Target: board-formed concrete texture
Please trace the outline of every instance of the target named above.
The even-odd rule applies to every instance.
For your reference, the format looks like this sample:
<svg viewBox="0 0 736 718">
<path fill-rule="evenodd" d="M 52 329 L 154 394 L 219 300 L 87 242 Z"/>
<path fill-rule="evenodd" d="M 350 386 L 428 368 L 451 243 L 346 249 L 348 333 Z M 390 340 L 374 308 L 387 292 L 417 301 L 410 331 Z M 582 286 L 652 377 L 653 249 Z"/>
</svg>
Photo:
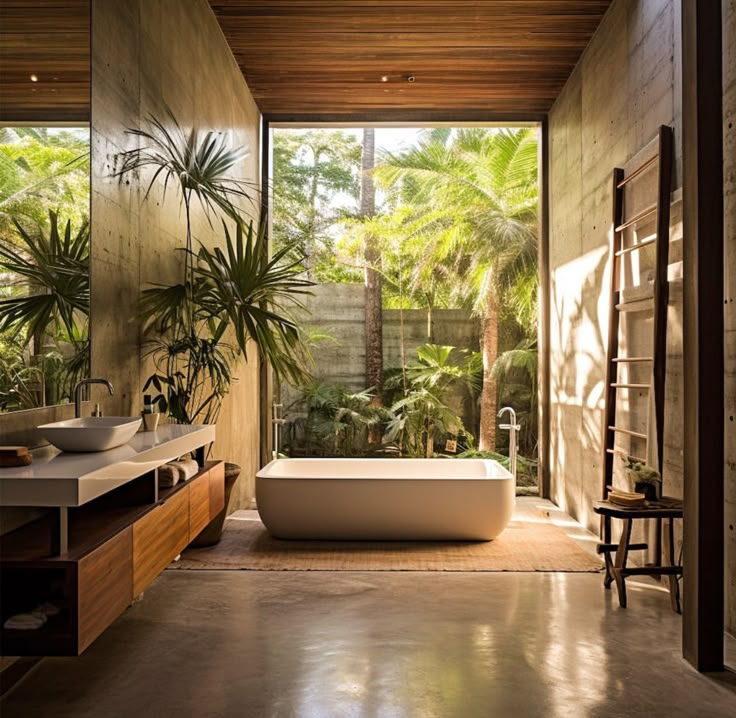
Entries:
<svg viewBox="0 0 736 718">
<path fill-rule="evenodd" d="M 153 282 L 181 281 L 186 222 L 179 196 L 170 184 L 165 198 L 159 181 L 144 198 L 152 173 L 121 179 L 111 176 L 119 164 L 118 153 L 136 146 L 137 140 L 125 131 L 143 125 L 151 114 L 172 128 L 166 112 L 170 109 L 184 130 L 219 131 L 227 133 L 234 145 L 247 147 L 249 155 L 234 168 L 233 175 L 252 183 L 254 195 L 259 174 L 260 114 L 206 0 L 132 0 L 128 2 L 93 0 L 92 75 L 92 246 L 91 269 L 92 302 L 91 321 L 93 375 L 109 378 L 115 386 L 115 397 L 101 399 L 106 414 L 133 415 L 142 409 L 142 387 L 153 366 L 150 359 L 142 361 L 146 348 L 136 305 L 141 291 Z M 258 356 L 252 351 L 249 363 L 239 369 L 218 421 L 217 439 L 213 455 L 242 465 L 243 469 L 231 507 L 247 506 L 253 492 L 259 452 Z M 193 215 L 195 242 L 213 246 L 224 242 L 220 219 L 214 218 L 211 225 L 195 200 Z M 252 215 L 258 203 L 246 207 Z"/>
<path fill-rule="evenodd" d="M 601 494 L 601 450 L 608 306 L 608 245 L 611 229 L 611 172 L 616 165 L 630 170 L 651 154 L 649 144 L 661 123 L 675 127 L 675 166 L 670 238 L 671 273 L 665 414 L 664 490 L 668 495 L 683 496 L 683 417 L 681 243 L 681 31 L 678 4 L 664 0 L 618 0 L 612 6 L 550 113 L 550 188 L 551 426 L 550 465 L 552 499 L 593 530 L 598 523 L 591 504 Z M 736 13 L 734 0 L 723 0 L 724 26 L 724 144 L 726 191 L 727 282 L 726 295 L 726 536 L 727 628 L 736 632 L 736 375 L 736 170 L 734 166 L 736 155 Z M 633 355 L 650 345 L 651 313 L 624 316 L 621 336 L 624 347 Z M 646 432 L 646 398 L 619 392 L 618 424 Z M 634 254 L 641 264 L 625 263 L 627 284 L 639 285 L 632 293 L 647 294 L 652 257 L 651 249 Z M 651 202 L 655 179 L 652 171 L 628 188 L 627 216 Z M 616 444 L 626 451 L 641 448 L 619 438 Z M 632 381 L 648 382 L 648 377 L 635 371 L 627 376 Z M 651 227 L 640 227 L 640 239 L 652 231 Z"/>
<path fill-rule="evenodd" d="M 680 167 L 680 105 L 677 81 L 680 48 L 678 15 L 674 4 L 665 0 L 614 3 L 550 113 L 551 428 L 550 467 L 553 498 L 591 529 L 598 525 L 591 503 L 601 495 L 601 449 L 609 295 L 608 247 L 611 230 L 611 177 L 614 166 L 632 168 L 648 155 L 647 147 L 663 123 L 675 127 L 676 167 Z M 667 473 L 665 490 L 672 495 L 682 493 L 681 424 L 676 408 L 668 405 L 665 430 Z M 634 353 L 645 353 L 651 330 L 651 312 L 625 318 L 621 341 Z M 669 330 L 667 396 L 681 396 L 679 331 Z M 620 391 L 621 424 L 645 430 L 646 397 L 628 397 Z M 655 180 L 652 171 L 631 186 L 627 215 L 651 201 Z M 641 252 L 633 256 L 644 263 L 642 269 L 628 261 L 627 282 L 646 294 L 651 258 Z M 680 214 L 677 202 L 672 210 L 672 256 L 679 252 Z M 673 287 L 671 326 L 679 324 L 681 290 Z M 680 185 L 679 171 L 675 172 L 674 188 Z M 651 228 L 641 227 L 643 237 Z"/>
<path fill-rule="evenodd" d="M 304 298 L 305 311 L 296 314 L 297 320 L 310 330 L 327 337 L 315 346 L 316 373 L 326 380 L 355 389 L 365 389 L 365 288 L 363 284 L 346 283 L 342 284 L 321 284 L 310 288 L 311 295 Z M 429 342 L 475 351 L 479 349 L 480 321 L 467 310 L 457 309 L 435 309 L 430 313 L 425 309 L 403 310 L 405 349 L 408 361 L 415 360 L 416 347 Z M 383 309 L 383 351 L 385 368 L 399 368 L 401 361 L 401 312 L 397 309 Z"/>
</svg>

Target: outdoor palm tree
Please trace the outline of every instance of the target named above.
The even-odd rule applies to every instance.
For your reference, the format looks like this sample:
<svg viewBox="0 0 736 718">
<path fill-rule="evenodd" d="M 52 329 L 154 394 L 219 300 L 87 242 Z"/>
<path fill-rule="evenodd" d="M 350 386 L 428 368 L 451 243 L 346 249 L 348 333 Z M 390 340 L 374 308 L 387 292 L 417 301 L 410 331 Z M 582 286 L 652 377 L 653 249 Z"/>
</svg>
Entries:
<svg viewBox="0 0 736 718">
<path fill-rule="evenodd" d="M 494 449 L 496 420 L 496 386 L 492 370 L 497 356 L 499 308 L 501 302 L 512 305 L 522 325 L 534 325 L 536 284 L 537 146 L 535 131 L 528 129 L 491 131 L 480 129 L 435 129 L 425 133 L 418 145 L 400 153 L 384 153 L 374 173 L 375 180 L 392 195 L 394 203 L 412 208 L 404 220 L 409 240 L 404 243 L 404 250 L 413 256 L 413 282 L 418 285 L 429 278 L 436 282 L 440 269 L 446 275 L 450 291 L 457 297 L 469 302 L 482 319 L 483 386 L 480 403 L 481 422 L 479 448 Z"/>
</svg>

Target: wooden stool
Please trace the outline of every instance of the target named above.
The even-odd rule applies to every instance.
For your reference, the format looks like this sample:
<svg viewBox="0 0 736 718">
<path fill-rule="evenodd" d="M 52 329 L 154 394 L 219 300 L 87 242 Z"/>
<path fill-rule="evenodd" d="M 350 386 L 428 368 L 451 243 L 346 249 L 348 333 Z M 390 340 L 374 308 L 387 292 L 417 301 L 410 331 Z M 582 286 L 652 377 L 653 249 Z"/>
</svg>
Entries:
<svg viewBox="0 0 736 718">
<path fill-rule="evenodd" d="M 675 612 L 681 613 L 679 579 L 682 575 L 682 566 L 676 564 L 674 541 L 674 520 L 683 518 L 683 505 L 680 500 L 665 497 L 644 507 L 623 507 L 607 501 L 594 502 L 594 511 L 603 517 L 603 541 L 597 545 L 597 552 L 604 555 L 606 572 L 604 585 L 607 589 L 616 581 L 620 606 L 625 608 L 627 604 L 625 580 L 627 576 L 636 575 L 667 576 L 669 580 L 669 588 L 672 607 Z M 664 519 L 668 521 L 669 546 L 669 565 L 664 566 L 659 563 L 653 566 L 627 567 L 629 550 L 646 550 L 648 543 L 631 544 L 632 522 L 637 519 Z M 611 543 L 611 518 L 621 519 L 623 523 L 623 530 L 618 544 Z M 610 557 L 615 551 L 615 561 Z"/>
</svg>

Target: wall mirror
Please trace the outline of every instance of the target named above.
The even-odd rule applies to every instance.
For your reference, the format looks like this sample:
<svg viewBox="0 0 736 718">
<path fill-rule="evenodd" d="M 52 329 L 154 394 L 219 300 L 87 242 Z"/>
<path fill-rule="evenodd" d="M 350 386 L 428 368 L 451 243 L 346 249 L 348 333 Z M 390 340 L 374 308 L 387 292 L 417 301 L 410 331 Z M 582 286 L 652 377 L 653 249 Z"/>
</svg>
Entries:
<svg viewBox="0 0 736 718">
<path fill-rule="evenodd" d="M 0 413 L 68 403 L 77 380 L 89 375 L 90 340 L 89 333 L 90 288 L 89 275 L 90 237 L 90 0 L 13 0 L 0 7 Z"/>
</svg>

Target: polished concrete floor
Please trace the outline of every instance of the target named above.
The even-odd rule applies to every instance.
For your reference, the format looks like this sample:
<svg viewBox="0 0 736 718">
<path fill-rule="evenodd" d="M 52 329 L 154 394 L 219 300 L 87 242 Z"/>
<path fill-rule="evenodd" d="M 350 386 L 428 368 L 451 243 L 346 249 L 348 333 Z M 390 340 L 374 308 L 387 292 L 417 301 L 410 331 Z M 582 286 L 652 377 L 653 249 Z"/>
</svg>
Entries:
<svg viewBox="0 0 736 718">
<path fill-rule="evenodd" d="M 629 609 L 619 609 L 612 592 L 604 592 L 597 574 L 467 573 L 380 573 L 168 571 L 79 659 L 46 659 L 7 695 L 0 707 L 1 718 L 124 718 L 173 717 L 420 718 L 638 716 L 736 717 L 736 694 L 728 684 L 696 673 L 680 658 L 680 618 L 670 610 L 668 596 L 657 586 L 631 581 Z"/>
</svg>

